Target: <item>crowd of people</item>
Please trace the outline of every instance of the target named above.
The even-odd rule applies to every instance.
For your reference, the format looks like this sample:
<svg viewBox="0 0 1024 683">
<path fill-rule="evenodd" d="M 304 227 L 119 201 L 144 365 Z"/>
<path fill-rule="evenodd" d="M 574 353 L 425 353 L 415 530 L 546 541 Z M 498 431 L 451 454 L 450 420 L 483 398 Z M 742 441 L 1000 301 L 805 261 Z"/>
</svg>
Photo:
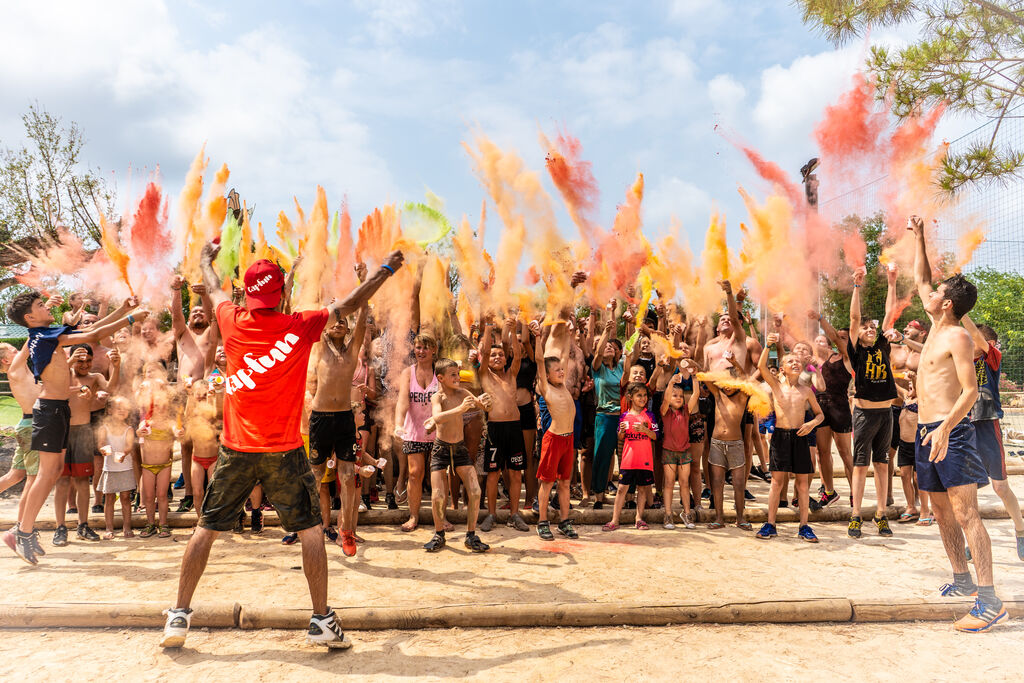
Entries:
<svg viewBox="0 0 1024 683">
<path fill-rule="evenodd" d="M 649 510 L 660 509 L 664 529 L 724 528 L 726 483 L 732 488 L 735 525 L 761 541 L 779 536 L 778 508 L 798 509 L 797 537 L 816 544 L 810 512 L 849 503 L 849 537 L 861 537 L 868 468 L 873 468 L 874 514 L 869 520 L 881 537 L 893 536 L 892 522 L 938 527 L 954 573 L 941 595 L 978 597 L 975 608 L 956 624 L 962 630 L 985 630 L 1007 615 L 993 588 L 991 546 L 977 506 L 977 489 L 992 482 L 1016 528 L 1018 556 L 1024 561 L 1024 520 L 1007 480 L 1001 437 L 1000 356 L 997 331 L 970 321 L 977 290 L 960 274 L 933 287 L 921 219 L 909 224 L 918 241 L 914 280 L 928 317 L 895 330 L 894 296 L 889 298 L 882 322 L 862 317 L 860 296 L 865 270 L 855 272 L 848 328 L 836 329 L 812 310 L 805 321 L 753 319 L 742 312 L 745 292 L 722 280 L 723 313 L 699 317 L 670 302 L 643 308 L 619 299 L 541 315 L 481 310 L 472 328 L 463 329 L 453 311 L 444 325 L 419 324 L 419 291 L 410 292 L 413 326 L 398 330 L 379 325 L 369 299 L 404 262 L 396 251 L 373 274 L 360 265 L 356 290 L 321 309 L 290 311 L 289 278 L 275 262 L 259 260 L 244 273 L 244 287 L 225 292 L 212 264 L 217 248 L 207 244 L 202 257 L 203 282 L 186 283 L 180 275 L 171 280 L 170 330 L 132 297 L 114 309 L 76 293 L 67 301 L 32 290 L 15 296 L 6 315 L 30 330 L 23 348 L 0 347 L 0 361 L 23 412 L 14 467 L 0 485 L 25 480 L 16 526 L 2 537 L 21 558 L 34 566 L 46 552 L 35 522 L 52 492 L 57 525 L 51 545 L 69 544 L 68 516 L 78 519 L 73 540 L 92 542 L 134 535 L 130 513 L 145 510 L 142 538 L 171 536 L 168 516 L 175 487 L 183 491 L 176 512 L 196 511 L 198 523 L 183 560 L 177 604 L 169 611 L 163 646 L 181 646 L 189 627 L 191 597 L 218 532 L 263 531 L 263 511 L 274 508 L 290 544 L 300 542 L 314 610 L 308 638 L 335 648 L 349 645 L 326 601 L 326 537 L 348 557 L 357 554 L 359 513 L 374 508 L 409 511 L 400 531 L 415 532 L 424 495 L 429 497 L 433 528 L 423 548 L 437 553 L 454 529 L 446 511 L 466 508 L 465 546 L 475 554 L 490 550 L 485 535 L 503 518 L 508 527 L 526 534 L 532 507 L 540 539 L 577 538 L 572 508 L 612 509 L 604 533 L 619 530 L 624 509 L 635 509 L 635 529 L 649 529 Z M 745 515 L 751 476 L 770 483 L 767 521 L 756 532 Z M 833 443 L 850 488 L 841 492 L 833 465 Z M 899 475 L 904 508 L 896 518 L 892 482 Z M 588 273 L 576 272 L 571 287 L 585 283 Z M 193 299 L 186 315 L 182 292 Z M 889 269 L 890 294 L 898 273 Z"/>
</svg>

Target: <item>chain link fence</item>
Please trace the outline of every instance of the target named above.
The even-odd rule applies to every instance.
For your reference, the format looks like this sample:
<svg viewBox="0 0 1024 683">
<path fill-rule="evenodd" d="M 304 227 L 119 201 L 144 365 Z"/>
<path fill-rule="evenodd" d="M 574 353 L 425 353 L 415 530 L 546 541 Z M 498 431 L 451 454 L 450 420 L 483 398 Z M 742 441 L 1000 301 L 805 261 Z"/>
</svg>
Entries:
<svg viewBox="0 0 1024 683">
<path fill-rule="evenodd" d="M 962 189 L 951 202 L 936 227 L 936 242 L 939 252 L 957 253 L 959 236 L 967 226 L 983 225 L 986 240 L 974 251 L 971 261 L 963 266 L 962 272 L 979 286 L 979 302 L 971 316 L 976 322 L 989 324 L 997 331 L 1003 357 L 1002 396 L 1005 414 L 1003 425 L 1009 447 L 1024 446 L 1024 225 L 1024 180 L 1014 178 L 1008 181 L 996 181 L 973 184 Z M 819 212 L 833 222 L 852 221 L 862 223 L 880 215 L 884 205 L 882 199 L 889 186 L 887 176 L 882 176 L 845 193 L 828 198 L 828 187 L 820 188 L 823 199 L 819 204 Z M 998 124 L 993 120 L 949 143 L 949 154 L 963 152 L 974 143 L 985 143 L 995 137 L 999 144 L 1024 150 L 1024 107 L 1018 107 Z M 884 308 L 885 287 L 874 290 L 872 300 L 865 300 L 864 305 L 878 311 Z"/>
</svg>

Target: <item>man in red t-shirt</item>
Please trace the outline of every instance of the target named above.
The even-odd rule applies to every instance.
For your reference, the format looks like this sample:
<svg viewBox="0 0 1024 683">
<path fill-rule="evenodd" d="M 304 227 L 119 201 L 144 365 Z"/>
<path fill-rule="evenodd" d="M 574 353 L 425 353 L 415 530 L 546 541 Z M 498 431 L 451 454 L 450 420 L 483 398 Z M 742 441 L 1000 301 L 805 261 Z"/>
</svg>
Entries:
<svg viewBox="0 0 1024 683">
<path fill-rule="evenodd" d="M 259 484 L 278 513 L 283 529 L 298 534 L 314 612 L 306 641 L 339 649 L 351 647 L 327 601 L 327 566 L 316 478 L 311 470 L 299 431 L 308 360 L 312 344 L 319 340 L 330 314 L 347 315 L 359 309 L 404 262 L 401 252 L 392 252 L 378 271 L 345 298 L 319 310 L 285 314 L 279 312 L 285 280 L 278 265 L 263 259 L 253 264 L 244 274 L 245 307 L 235 306 L 220 288 L 220 281 L 211 264 L 220 248 L 210 243 L 203 250 L 201 260 L 204 281 L 213 300 L 227 360 L 223 432 L 220 451 L 203 503 L 198 526 L 183 556 L 176 607 L 168 609 L 162 647 L 182 647 L 187 634 L 192 611 L 188 606 L 206 565 L 213 542 L 221 531 L 230 531 L 254 485 Z"/>
</svg>

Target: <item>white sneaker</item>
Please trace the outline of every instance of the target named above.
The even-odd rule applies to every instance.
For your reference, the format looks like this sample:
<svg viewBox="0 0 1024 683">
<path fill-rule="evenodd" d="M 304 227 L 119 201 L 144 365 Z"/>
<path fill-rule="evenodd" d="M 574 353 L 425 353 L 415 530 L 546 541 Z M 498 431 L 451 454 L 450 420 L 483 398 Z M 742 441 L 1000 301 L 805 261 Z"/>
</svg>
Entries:
<svg viewBox="0 0 1024 683">
<path fill-rule="evenodd" d="M 160 647 L 167 648 L 179 648 L 183 646 L 190 626 L 190 622 L 192 614 L 192 610 L 188 608 L 184 609 L 170 608 L 162 612 L 167 616 L 167 620 L 165 624 L 163 637 L 160 643 Z"/>
<path fill-rule="evenodd" d="M 346 638 L 340 626 L 337 621 L 335 612 L 331 609 L 327 615 L 312 615 L 307 634 L 307 643 L 325 646 L 332 649 L 349 649 L 352 645 L 352 641 Z"/>
</svg>

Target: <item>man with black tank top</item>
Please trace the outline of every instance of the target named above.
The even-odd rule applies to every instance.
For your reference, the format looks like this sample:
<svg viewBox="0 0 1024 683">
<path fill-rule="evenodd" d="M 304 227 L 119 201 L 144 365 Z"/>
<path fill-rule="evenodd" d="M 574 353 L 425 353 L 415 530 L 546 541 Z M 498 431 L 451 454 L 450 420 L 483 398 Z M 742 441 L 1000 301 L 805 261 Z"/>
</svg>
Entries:
<svg viewBox="0 0 1024 683">
<path fill-rule="evenodd" d="M 879 333 L 876 321 L 861 319 L 860 291 L 866 272 L 863 266 L 854 272 L 854 286 L 850 308 L 850 322 L 851 338 L 846 349 L 854 368 L 855 390 L 853 421 L 854 434 L 853 443 L 853 478 L 852 483 L 853 507 L 848 530 L 849 537 L 860 538 L 862 525 L 861 510 L 869 463 L 874 467 L 877 504 L 875 522 L 880 536 L 892 536 L 886 515 L 888 472 L 888 453 L 893 425 L 891 405 L 897 394 L 889 357 L 890 343 Z M 887 298 L 887 318 L 890 303 Z"/>
</svg>

